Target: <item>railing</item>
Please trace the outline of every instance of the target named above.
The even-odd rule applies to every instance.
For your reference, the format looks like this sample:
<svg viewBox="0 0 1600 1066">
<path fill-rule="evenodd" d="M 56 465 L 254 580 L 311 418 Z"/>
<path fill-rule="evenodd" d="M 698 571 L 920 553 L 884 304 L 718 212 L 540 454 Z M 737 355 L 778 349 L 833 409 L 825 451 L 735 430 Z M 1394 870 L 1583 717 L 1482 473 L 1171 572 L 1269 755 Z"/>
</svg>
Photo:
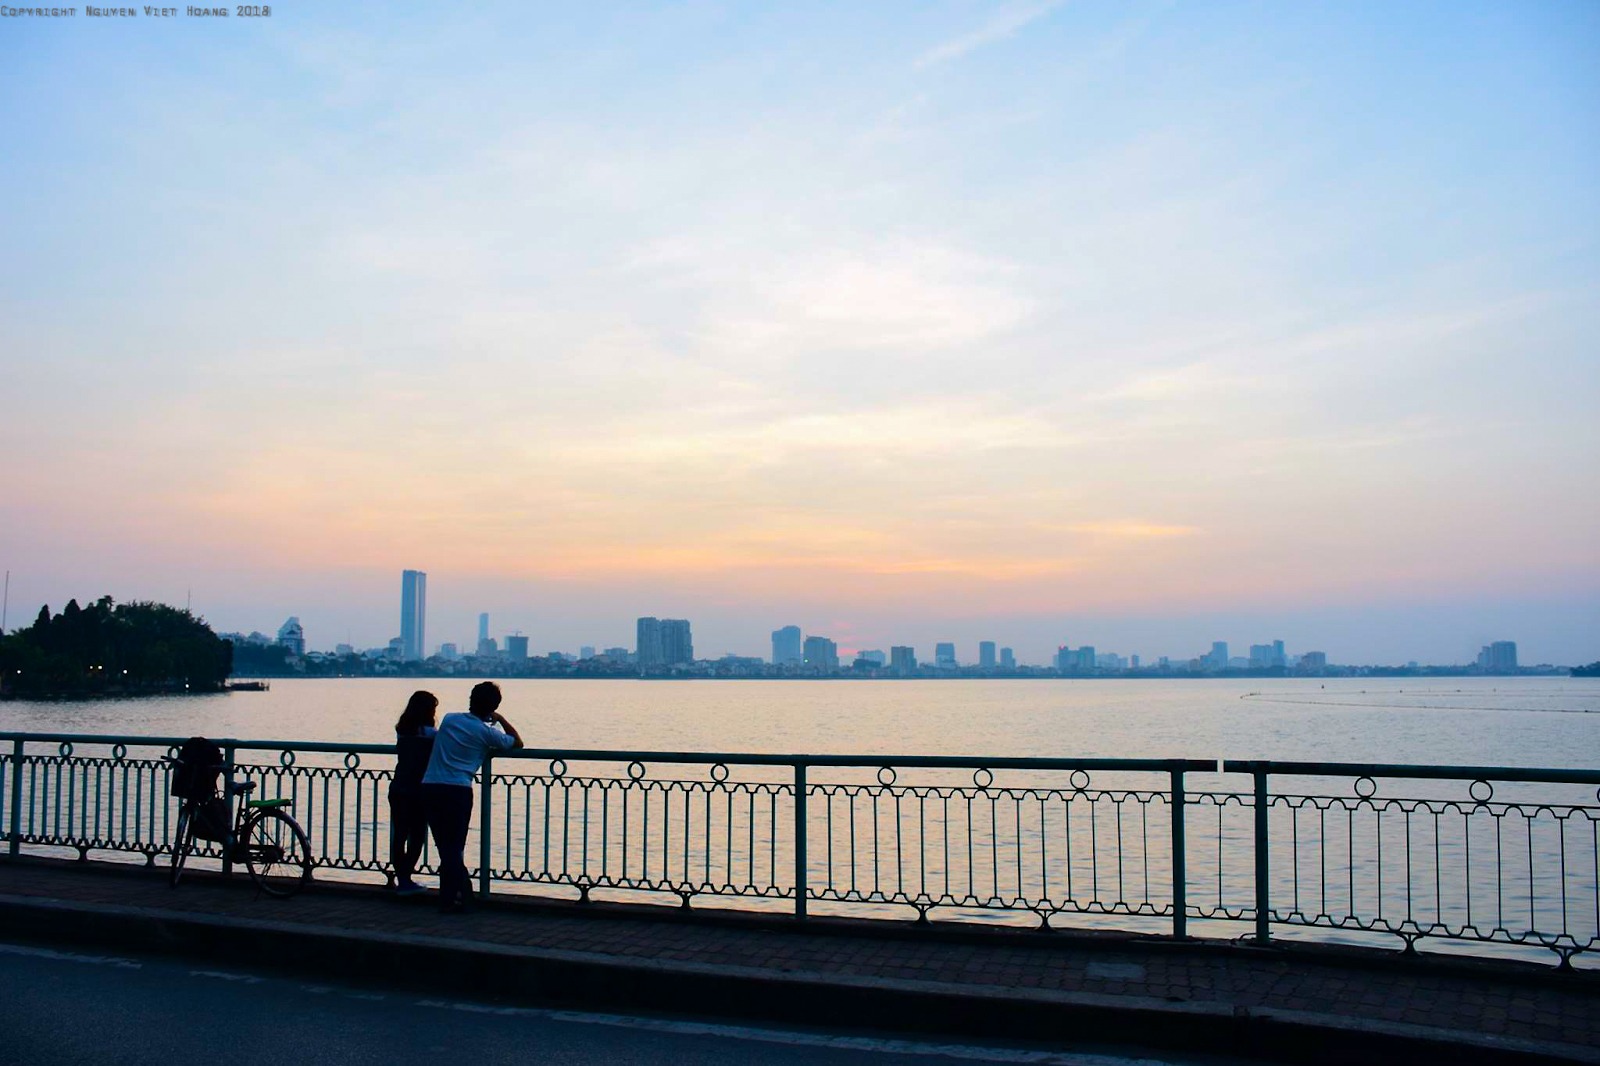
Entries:
<svg viewBox="0 0 1600 1066">
<path fill-rule="evenodd" d="M 470 847 L 480 891 L 566 891 L 580 898 L 671 899 L 681 904 L 809 914 L 910 915 L 1126 928 L 1172 935 L 1240 929 L 1264 944 L 1275 932 L 1346 939 L 1391 934 L 1410 948 L 1419 940 L 1549 948 L 1563 961 L 1594 948 L 1600 928 L 1600 806 L 1591 800 L 1600 772 L 1230 761 L 1219 777 L 1215 761 L 754 755 L 615 751 L 522 750 L 498 755 L 483 768 Z M 11 856 L 29 847 L 132 853 L 150 864 L 169 852 L 177 812 L 160 755 L 174 753 L 180 738 L 2 733 L 0 737 L 0 817 Z M 292 798 L 324 877 L 388 876 L 387 786 L 394 772 L 391 746 L 220 740 L 233 775 L 257 782 L 260 796 Z M 1194 787 L 1197 778 L 1224 785 L 1231 775 L 1249 775 L 1252 788 Z M 1284 779 L 1302 782 L 1295 791 L 1274 791 Z"/>
</svg>

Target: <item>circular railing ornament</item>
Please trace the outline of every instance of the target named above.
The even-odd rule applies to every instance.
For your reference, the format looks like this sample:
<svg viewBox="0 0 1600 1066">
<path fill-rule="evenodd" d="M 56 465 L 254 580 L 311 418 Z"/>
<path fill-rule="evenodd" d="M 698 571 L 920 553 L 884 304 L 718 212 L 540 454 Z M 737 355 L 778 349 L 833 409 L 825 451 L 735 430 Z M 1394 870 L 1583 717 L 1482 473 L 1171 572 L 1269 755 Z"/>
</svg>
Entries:
<svg viewBox="0 0 1600 1066">
<path fill-rule="evenodd" d="M 1073 790 L 1080 793 L 1085 791 L 1090 783 L 1090 775 L 1085 771 L 1080 769 L 1073 771 L 1069 777 L 1069 783 Z"/>
<path fill-rule="evenodd" d="M 125 761 L 127 754 L 127 748 L 125 744 L 119 743 L 113 746 L 112 751 L 112 758 L 119 763 Z"/>
<path fill-rule="evenodd" d="M 344 764 L 346 769 L 353 770 L 357 769 L 360 764 L 360 753 L 350 752 L 344 756 Z"/>
<path fill-rule="evenodd" d="M 636 781 L 641 780 L 645 773 L 645 765 L 636 759 L 628 764 L 627 769 L 627 773 L 630 779 Z"/>
<path fill-rule="evenodd" d="M 166 752 L 166 757 L 175 760 L 179 757 L 180 751 L 179 747 L 176 745 L 169 745 Z"/>
<path fill-rule="evenodd" d="M 551 761 L 548 768 L 550 775 L 554 778 L 559 779 L 564 777 L 568 769 L 567 764 L 564 760 L 558 758 Z"/>
<path fill-rule="evenodd" d="M 292 767 L 295 763 L 296 759 L 294 751 L 286 750 L 280 753 L 280 764 L 284 767 Z"/>
<path fill-rule="evenodd" d="M 1376 782 L 1370 776 L 1360 776 L 1354 783 L 1353 787 L 1357 796 L 1363 799 L 1370 799 L 1376 794 Z"/>
<path fill-rule="evenodd" d="M 710 769 L 710 776 L 713 781 L 720 784 L 726 781 L 729 775 L 729 769 L 724 763 L 716 763 Z"/>
<path fill-rule="evenodd" d="M 897 778 L 897 773 L 892 767 L 884 766 L 879 769 L 877 773 L 877 778 L 880 784 L 886 787 L 893 786 Z"/>
<path fill-rule="evenodd" d="M 1492 784 L 1485 780 L 1479 779 L 1472 782 L 1469 786 L 1469 794 L 1474 801 L 1481 805 L 1486 803 L 1493 797 L 1494 791 Z"/>
<path fill-rule="evenodd" d="M 993 783 L 994 779 L 993 773 L 989 769 L 981 767 L 974 771 L 972 776 L 975 786 L 986 791 Z"/>
<path fill-rule="evenodd" d="M 72 756 L 74 749 L 73 744 L 67 740 L 59 744 L 58 751 L 61 757 L 68 758 Z"/>
</svg>

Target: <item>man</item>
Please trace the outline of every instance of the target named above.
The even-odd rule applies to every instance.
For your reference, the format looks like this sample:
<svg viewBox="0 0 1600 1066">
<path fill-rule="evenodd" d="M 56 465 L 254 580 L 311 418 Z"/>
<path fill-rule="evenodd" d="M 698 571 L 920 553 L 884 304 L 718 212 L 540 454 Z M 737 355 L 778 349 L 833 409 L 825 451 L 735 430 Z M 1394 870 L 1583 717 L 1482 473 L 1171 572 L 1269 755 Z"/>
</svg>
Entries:
<svg viewBox="0 0 1600 1066">
<path fill-rule="evenodd" d="M 503 697 L 497 684 L 482 681 L 471 690 L 468 713 L 447 714 L 439 725 L 429 762 L 422 779 L 423 802 L 440 863 L 439 904 L 441 913 L 449 914 L 465 912 L 472 890 L 464 860 L 464 851 L 473 805 L 472 783 L 490 752 L 522 747 L 522 738 L 514 726 L 497 711 Z"/>
</svg>

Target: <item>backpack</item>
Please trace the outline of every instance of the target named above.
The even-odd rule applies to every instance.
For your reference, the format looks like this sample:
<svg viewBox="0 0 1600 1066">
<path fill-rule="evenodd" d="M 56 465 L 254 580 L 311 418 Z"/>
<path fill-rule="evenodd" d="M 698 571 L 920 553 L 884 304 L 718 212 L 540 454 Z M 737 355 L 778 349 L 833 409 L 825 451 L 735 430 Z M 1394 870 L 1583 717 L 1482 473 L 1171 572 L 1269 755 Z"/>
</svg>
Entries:
<svg viewBox="0 0 1600 1066">
<path fill-rule="evenodd" d="M 215 796 L 223 753 L 217 744 L 203 737 L 195 736 L 184 742 L 178 756 L 178 764 L 171 775 L 170 790 L 173 796 L 188 800 L 204 800 Z"/>
<path fill-rule="evenodd" d="M 227 800 L 219 795 L 194 803 L 192 819 L 194 836 L 201 840 L 220 842 L 226 839 L 231 828 L 229 821 L 229 809 Z"/>
</svg>

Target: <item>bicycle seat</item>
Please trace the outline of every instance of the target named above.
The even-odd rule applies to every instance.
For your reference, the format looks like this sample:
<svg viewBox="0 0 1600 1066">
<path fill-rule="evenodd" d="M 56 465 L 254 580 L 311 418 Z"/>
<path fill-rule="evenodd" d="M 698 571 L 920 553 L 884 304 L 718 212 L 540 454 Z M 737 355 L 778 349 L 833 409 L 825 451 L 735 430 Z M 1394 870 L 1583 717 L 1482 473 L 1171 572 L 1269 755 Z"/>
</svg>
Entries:
<svg viewBox="0 0 1600 1066">
<path fill-rule="evenodd" d="M 232 783 L 233 792 L 237 795 L 247 795 L 256 788 L 257 783 L 253 781 L 245 781 Z"/>
</svg>

